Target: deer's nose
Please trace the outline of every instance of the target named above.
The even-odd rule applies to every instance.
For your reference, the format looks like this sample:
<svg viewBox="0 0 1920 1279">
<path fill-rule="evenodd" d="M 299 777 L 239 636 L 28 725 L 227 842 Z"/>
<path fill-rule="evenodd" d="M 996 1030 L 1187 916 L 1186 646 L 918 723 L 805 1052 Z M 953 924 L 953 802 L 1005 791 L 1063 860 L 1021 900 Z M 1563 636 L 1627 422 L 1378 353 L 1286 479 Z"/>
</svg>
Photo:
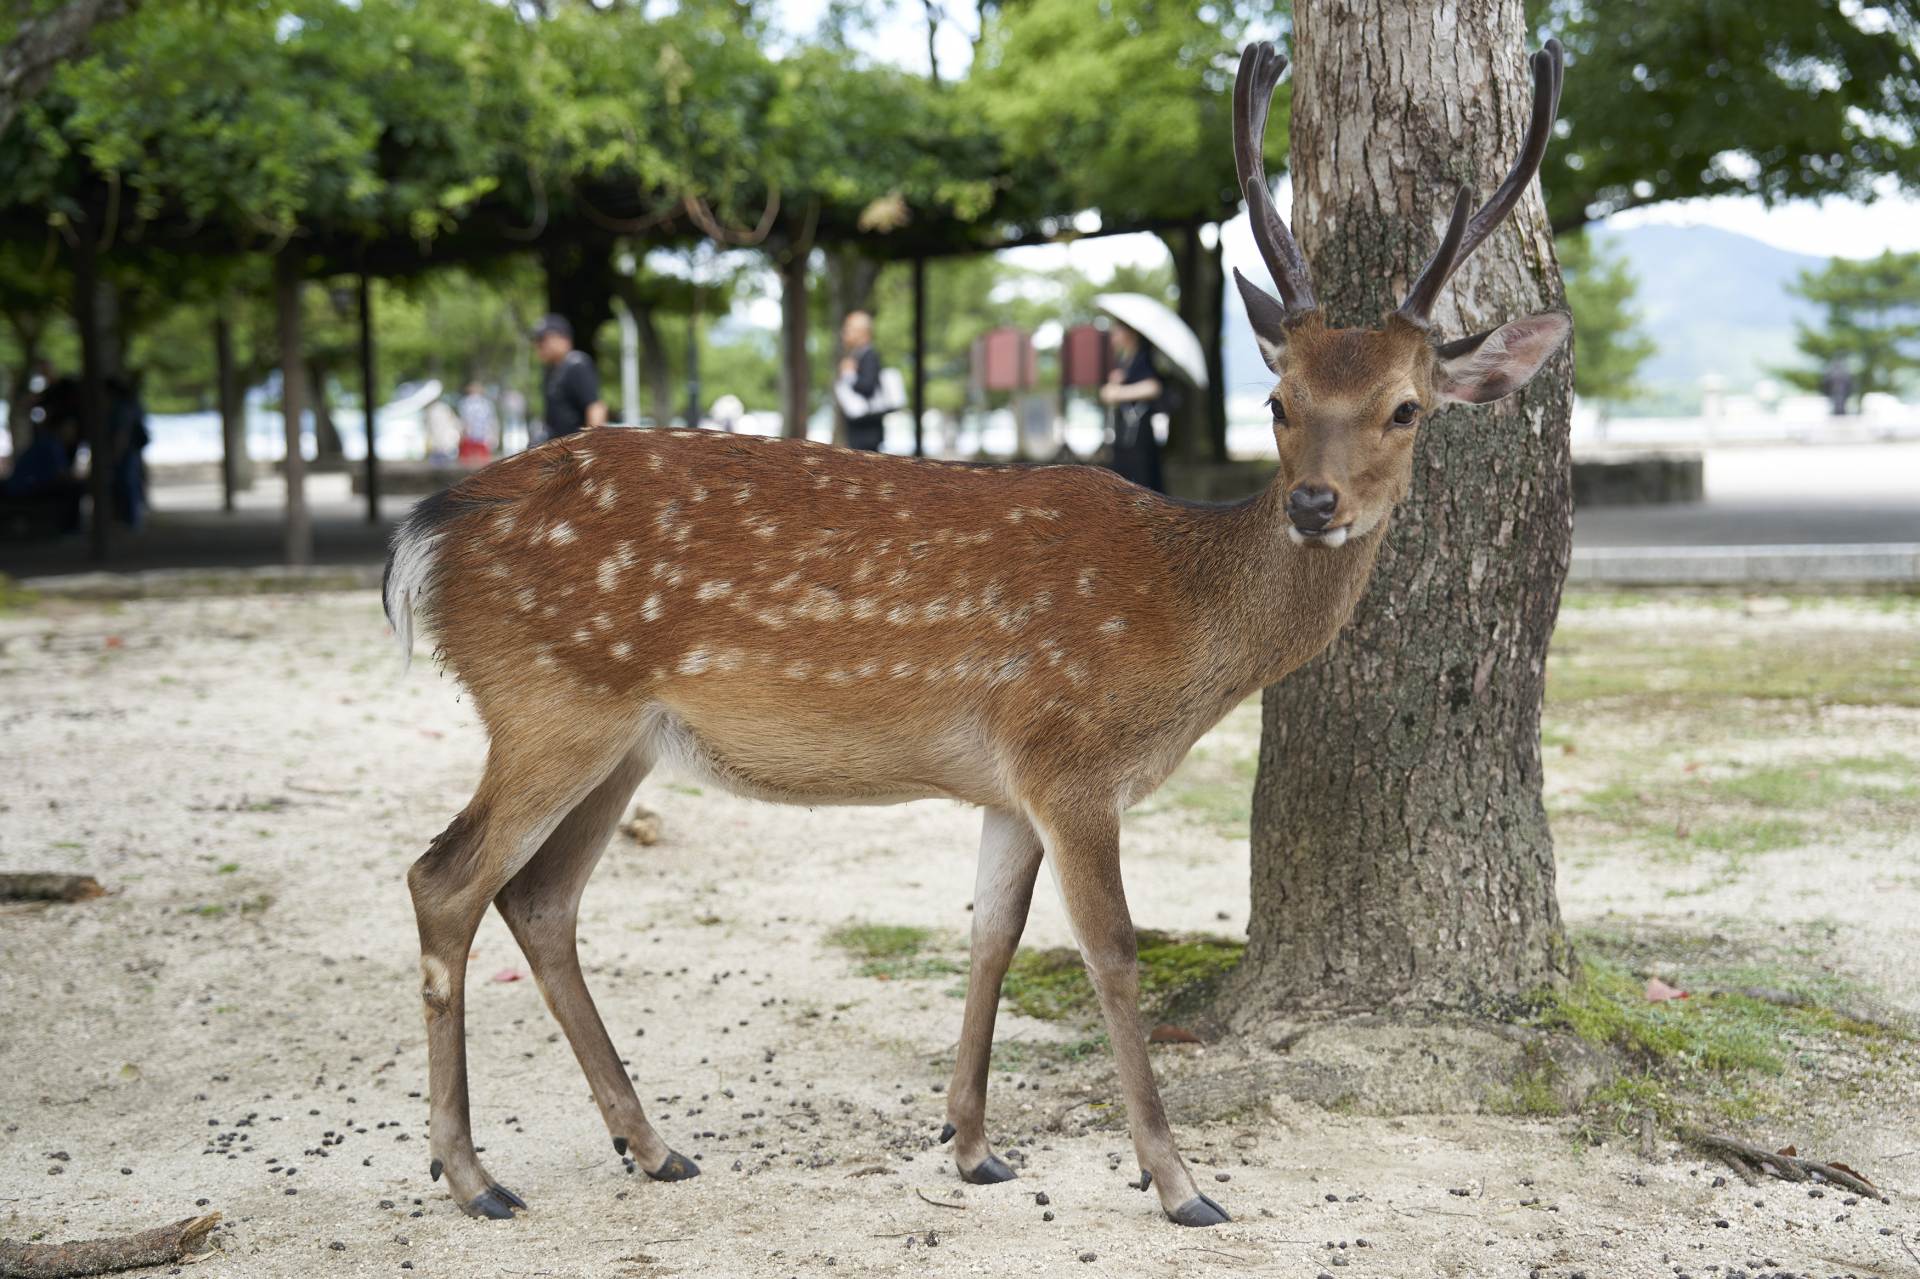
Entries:
<svg viewBox="0 0 1920 1279">
<path fill-rule="evenodd" d="M 1290 490 L 1287 500 L 1287 513 L 1293 525 L 1304 532 L 1316 532 L 1324 530 L 1332 518 L 1338 503 L 1338 493 L 1330 487 L 1316 484 L 1302 484 Z"/>
</svg>

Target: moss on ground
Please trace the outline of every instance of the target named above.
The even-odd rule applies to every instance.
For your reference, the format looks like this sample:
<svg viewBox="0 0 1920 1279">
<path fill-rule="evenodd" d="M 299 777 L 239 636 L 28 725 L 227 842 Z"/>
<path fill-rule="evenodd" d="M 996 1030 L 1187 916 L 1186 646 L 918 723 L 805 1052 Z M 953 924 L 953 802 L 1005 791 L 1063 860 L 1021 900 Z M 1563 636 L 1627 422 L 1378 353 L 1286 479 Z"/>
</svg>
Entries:
<svg viewBox="0 0 1920 1279">
<path fill-rule="evenodd" d="M 859 923 L 845 925 L 830 932 L 826 939 L 828 943 L 848 952 L 860 960 L 857 971 L 860 975 L 887 980 L 931 977 L 966 972 L 966 963 L 932 952 L 941 942 L 933 929 L 907 925 Z"/>
<path fill-rule="evenodd" d="M 1146 930 L 1137 934 L 1142 1004 L 1149 1009 L 1159 1008 L 1194 988 L 1216 980 L 1238 963 L 1244 951 L 1244 942 L 1208 935 L 1182 935 Z M 1023 949 L 1017 954 L 1003 986 L 1003 999 L 1018 1012 L 1044 1020 L 1095 1017 L 1099 1012 L 1097 1000 L 1078 951 L 1067 948 L 1040 950 Z"/>
<path fill-rule="evenodd" d="M 1564 989 L 1541 992 L 1526 1003 L 1518 1020 L 1541 1029 L 1565 1032 L 1619 1057 L 1622 1071 L 1589 1095 L 1581 1112 L 1586 1132 L 1631 1131 L 1643 1115 L 1669 1126 L 1684 1117 L 1692 1121 L 1736 1121 L 1783 1110 L 1811 1082 L 1845 1089 L 1894 1056 L 1912 1057 L 1916 1037 L 1908 1029 L 1860 1014 L 1866 995 L 1838 978 L 1783 962 L 1726 956 L 1723 940 L 1652 944 L 1597 933 L 1583 939 L 1577 979 Z M 1559 1114 L 1555 1068 L 1545 1057 L 1533 1060 L 1490 1101 L 1490 1108 L 1512 1114 Z M 1657 952 L 1683 956 L 1658 965 L 1663 982 L 1690 992 L 1686 999 L 1648 1000 L 1646 958 Z"/>
</svg>

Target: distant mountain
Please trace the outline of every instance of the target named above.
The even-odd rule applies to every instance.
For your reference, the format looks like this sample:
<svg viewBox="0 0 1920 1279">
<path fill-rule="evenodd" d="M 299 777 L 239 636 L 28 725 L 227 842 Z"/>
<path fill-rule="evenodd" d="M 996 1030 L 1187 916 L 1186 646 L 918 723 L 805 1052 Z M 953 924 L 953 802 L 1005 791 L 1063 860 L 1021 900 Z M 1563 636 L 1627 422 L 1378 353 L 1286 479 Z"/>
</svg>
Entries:
<svg viewBox="0 0 1920 1279">
<path fill-rule="evenodd" d="M 1744 389 L 1776 367 L 1800 362 L 1794 343 L 1794 321 L 1817 319 L 1816 309 L 1786 291 L 1802 270 L 1821 268 L 1828 259 L 1784 251 L 1743 235 L 1707 227 L 1649 225 L 1623 231 L 1601 228 L 1595 235 L 1611 255 L 1624 256 L 1639 286 L 1634 305 L 1657 349 L 1642 368 L 1640 379 L 1651 388 L 1693 395 L 1703 375 L 1718 373 L 1732 390 Z M 1224 359 L 1228 394 L 1264 394 L 1271 383 L 1235 289 L 1228 288 Z"/>
<path fill-rule="evenodd" d="M 1734 389 L 1746 388 L 1776 367 L 1801 363 L 1794 341 L 1794 321 L 1817 322 L 1818 310 L 1786 290 L 1802 271 L 1824 268 L 1828 259 L 1786 251 L 1736 233 L 1705 227 L 1648 225 L 1624 231 L 1599 230 L 1596 241 L 1612 254 L 1624 256 L 1639 285 L 1635 304 L 1657 349 L 1640 371 L 1647 384 L 1697 388 L 1700 377 L 1717 372 Z"/>
</svg>

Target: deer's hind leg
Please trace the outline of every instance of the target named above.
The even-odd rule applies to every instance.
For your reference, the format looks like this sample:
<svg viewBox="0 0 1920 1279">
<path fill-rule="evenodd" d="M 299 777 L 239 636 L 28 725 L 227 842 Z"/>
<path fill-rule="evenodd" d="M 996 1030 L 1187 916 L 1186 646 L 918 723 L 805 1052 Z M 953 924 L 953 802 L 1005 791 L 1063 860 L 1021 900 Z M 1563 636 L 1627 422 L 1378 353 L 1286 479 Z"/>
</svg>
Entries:
<svg viewBox="0 0 1920 1279">
<path fill-rule="evenodd" d="M 581 895 L 632 795 L 653 763 L 647 746 L 631 751 L 559 824 L 538 851 L 496 897 L 495 904 L 523 950 L 548 1007 L 568 1038 L 620 1156 L 628 1156 L 654 1180 L 681 1180 L 699 1174 L 693 1161 L 672 1151 L 651 1126 L 587 988 L 578 958 L 576 928 Z"/>
<path fill-rule="evenodd" d="M 522 741 L 496 734 L 483 779 L 473 799 L 407 873 L 421 944 L 422 991 L 429 1055 L 431 1175 L 447 1178 L 451 1194 L 469 1215 L 506 1218 L 526 1204 L 489 1175 L 475 1154 L 471 1130 L 464 1034 L 464 989 L 469 948 L 486 908 L 542 846 L 571 810 L 607 777 L 631 747 L 631 737 L 612 743 L 585 735 Z"/>
</svg>

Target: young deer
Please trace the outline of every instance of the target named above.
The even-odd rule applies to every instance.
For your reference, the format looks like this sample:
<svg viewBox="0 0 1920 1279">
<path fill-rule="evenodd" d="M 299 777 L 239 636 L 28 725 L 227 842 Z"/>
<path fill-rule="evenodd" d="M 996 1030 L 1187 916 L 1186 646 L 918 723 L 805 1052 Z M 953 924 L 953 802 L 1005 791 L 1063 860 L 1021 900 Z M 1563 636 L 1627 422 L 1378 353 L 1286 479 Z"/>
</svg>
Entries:
<svg viewBox="0 0 1920 1279">
<path fill-rule="evenodd" d="M 1271 396 L 1280 469 L 1261 496 L 1218 508 L 1168 500 L 1090 466 L 971 466 L 686 430 L 597 430 L 500 461 L 415 509 L 395 536 L 383 596 L 402 649 L 411 652 L 413 611 L 433 626 L 444 662 L 468 688 L 491 737 L 478 792 L 408 873 L 419 929 L 430 1068 L 432 1169 L 470 1214 L 504 1218 L 523 1206 L 477 1160 L 469 1126 L 462 1000 L 469 943 L 490 902 L 505 918 L 580 1062 L 618 1150 L 660 1181 L 698 1173 L 651 1127 L 584 983 L 573 936 L 582 890 L 634 789 L 656 764 L 673 763 L 744 795 L 807 805 L 954 797 L 984 808 L 965 1011 L 944 1119 L 962 1178 L 983 1184 L 1014 1176 L 987 1142 L 984 1103 L 997 1002 L 1043 860 L 1050 865 L 1106 1018 L 1142 1175 L 1174 1222 L 1201 1227 L 1228 1219 L 1184 1166 L 1156 1091 L 1139 1014 L 1135 940 L 1117 857 L 1121 813 L 1158 786 L 1225 711 L 1321 652 L 1344 623 L 1368 579 L 1393 505 L 1409 490 L 1415 428 L 1443 404 L 1493 401 L 1529 381 L 1570 332 L 1565 314 L 1539 314 L 1471 338 L 1436 345 L 1427 312 L 1455 265 L 1496 227 L 1534 176 L 1551 126 L 1561 75 L 1557 44 L 1535 56 L 1535 107 L 1522 155 L 1490 202 L 1469 222 L 1464 191 L 1442 243 L 1401 308 L 1375 330 L 1333 330 L 1318 313 L 1302 256 L 1269 198 L 1260 147 L 1269 101 L 1286 61 L 1266 43 L 1245 50 L 1235 91 L 1235 153 L 1260 247 L 1283 301 L 1237 279 L 1278 384 Z"/>
</svg>

